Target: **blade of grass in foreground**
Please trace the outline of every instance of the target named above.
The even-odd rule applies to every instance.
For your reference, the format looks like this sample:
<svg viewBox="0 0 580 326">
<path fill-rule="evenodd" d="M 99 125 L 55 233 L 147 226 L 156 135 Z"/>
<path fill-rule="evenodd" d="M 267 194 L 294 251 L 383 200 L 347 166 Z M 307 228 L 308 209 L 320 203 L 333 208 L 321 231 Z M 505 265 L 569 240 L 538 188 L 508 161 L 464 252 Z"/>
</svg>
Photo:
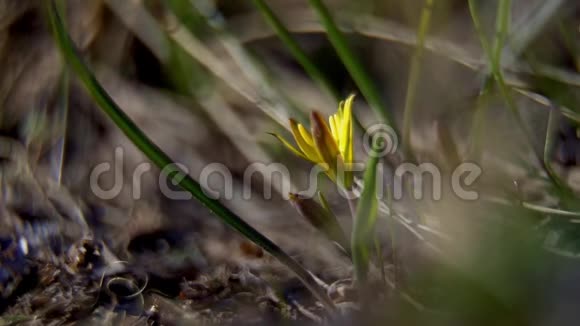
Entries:
<svg viewBox="0 0 580 326">
<path fill-rule="evenodd" d="M 329 39 L 342 61 L 363 95 L 378 116 L 386 123 L 390 125 L 396 130 L 396 126 L 394 125 L 394 121 L 386 107 L 383 103 L 379 92 L 374 83 L 354 53 L 350 48 L 346 39 L 335 23 L 328 9 L 321 0 L 309 0 L 310 5 L 314 8 L 320 18 L 322 24 L 326 30 Z"/>
<path fill-rule="evenodd" d="M 330 310 L 334 309 L 334 305 L 319 287 L 312 275 L 279 247 L 219 202 L 206 196 L 199 184 L 176 166 L 169 156 L 150 140 L 118 106 L 98 82 L 90 70 L 85 64 L 78 53 L 63 25 L 54 1 L 45 1 L 46 6 L 53 34 L 64 57 L 90 94 L 100 107 L 138 148 L 157 166 L 162 170 L 184 189 L 191 193 L 194 197 L 220 218 L 228 225 L 271 254 L 295 273 L 308 289 Z"/>
<path fill-rule="evenodd" d="M 357 205 L 356 214 L 351 243 L 351 249 L 352 253 L 356 279 L 360 286 L 364 288 L 367 278 L 367 274 L 369 269 L 370 253 L 371 242 L 374 237 L 374 231 L 378 213 L 378 203 L 376 181 L 377 177 L 378 155 L 373 148 L 366 168 L 364 178 L 364 186 L 361 196 Z"/>
</svg>

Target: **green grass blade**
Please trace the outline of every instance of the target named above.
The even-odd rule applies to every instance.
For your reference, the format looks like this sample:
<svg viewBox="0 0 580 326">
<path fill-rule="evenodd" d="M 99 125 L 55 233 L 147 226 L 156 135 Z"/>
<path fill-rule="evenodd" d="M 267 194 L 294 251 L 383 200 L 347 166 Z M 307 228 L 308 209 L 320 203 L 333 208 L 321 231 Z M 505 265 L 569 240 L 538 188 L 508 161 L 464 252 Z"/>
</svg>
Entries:
<svg viewBox="0 0 580 326">
<path fill-rule="evenodd" d="M 476 101 L 475 113 L 473 117 L 470 150 L 470 158 L 476 161 L 480 161 L 483 149 L 481 145 L 482 141 L 483 124 L 485 120 L 487 100 L 494 84 L 493 82 L 496 75 L 492 73 L 491 76 L 486 76 L 486 78 L 479 96 Z M 479 16 L 479 11 L 475 0 L 469 0 L 468 3 L 470 13 L 475 30 L 479 38 L 482 49 L 484 53 L 484 56 L 490 59 L 494 56 L 494 52 L 484 32 Z M 499 42 L 495 42 L 495 47 L 502 49 L 499 46 Z M 497 23 L 495 24 L 499 26 L 501 24 Z M 487 69 L 493 69 L 491 66 Z"/>
<path fill-rule="evenodd" d="M 370 259 L 370 250 L 374 236 L 375 225 L 377 220 L 379 203 L 378 203 L 376 182 L 377 178 L 378 156 L 373 149 L 366 167 L 364 178 L 364 186 L 357 206 L 356 215 L 351 242 L 351 249 L 352 253 L 356 279 L 363 288 L 366 282 Z"/>
<path fill-rule="evenodd" d="M 338 91 L 325 76 L 323 72 L 314 64 L 288 30 L 264 0 L 253 0 L 254 4 L 264 17 L 269 24 L 275 31 L 277 35 L 290 52 L 305 71 L 320 87 L 324 89 L 337 100 L 341 97 Z"/>
<path fill-rule="evenodd" d="M 474 0 L 469 0 L 469 6 L 473 22 L 480 39 L 482 47 L 490 63 L 490 68 L 493 76 L 497 83 L 501 93 L 505 99 L 509 107 L 514 114 L 521 127 L 525 129 L 520 117 L 517 106 L 504 79 L 501 64 L 501 56 L 505 41 L 509 30 L 511 11 L 511 0 L 500 0 L 497 9 L 496 28 L 493 48 L 490 48 L 488 41 L 482 30 L 477 8 Z"/>
<path fill-rule="evenodd" d="M 469 0 L 468 3 L 470 13 L 475 30 L 480 39 L 481 46 L 485 55 L 490 58 L 492 57 L 492 51 L 486 36 L 485 35 L 481 22 L 479 18 L 479 11 L 475 0 Z"/>
<path fill-rule="evenodd" d="M 345 37 L 339 29 L 333 19 L 328 9 L 321 0 L 309 0 L 310 5 L 317 13 L 320 18 L 322 24 L 325 28 L 329 39 L 348 71 L 359 88 L 362 94 L 376 113 L 383 121 L 396 129 L 394 121 L 382 100 L 379 92 L 375 84 L 355 54 L 351 49 Z"/>
<path fill-rule="evenodd" d="M 417 44 L 413 56 L 408 80 L 408 84 L 404 110 L 402 142 L 406 159 L 414 160 L 413 156 L 411 140 L 411 131 L 413 116 L 415 105 L 416 93 L 417 85 L 419 80 L 425 40 L 430 24 L 434 0 L 426 0 L 422 10 L 419 28 L 417 34 Z"/>
<path fill-rule="evenodd" d="M 110 117 L 120 130 L 157 166 L 161 169 L 184 189 L 189 192 L 199 201 L 228 225 L 271 254 L 295 273 L 308 289 L 329 309 L 333 309 L 334 305 L 319 287 L 312 275 L 279 247 L 219 202 L 206 196 L 199 184 L 175 165 L 171 158 L 147 137 L 110 97 L 96 79 L 90 69 L 85 65 L 68 34 L 63 24 L 54 1 L 45 1 L 52 32 L 65 59 L 100 108 Z"/>
<path fill-rule="evenodd" d="M 495 74 L 500 74 L 501 65 L 503 49 L 507 38 L 510 27 L 511 13 L 511 0 L 500 0 L 498 6 L 498 10 L 496 22 L 496 36 L 494 41 L 494 45 L 490 59 L 491 60 L 492 68 Z"/>
</svg>

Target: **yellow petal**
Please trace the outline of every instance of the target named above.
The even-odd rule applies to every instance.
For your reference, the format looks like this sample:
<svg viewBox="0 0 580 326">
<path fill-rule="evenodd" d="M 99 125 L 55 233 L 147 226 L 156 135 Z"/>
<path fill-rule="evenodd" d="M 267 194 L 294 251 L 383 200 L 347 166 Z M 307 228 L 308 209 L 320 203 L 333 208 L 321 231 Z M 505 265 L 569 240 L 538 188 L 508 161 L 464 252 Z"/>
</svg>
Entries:
<svg viewBox="0 0 580 326">
<path fill-rule="evenodd" d="M 338 109 L 337 111 L 340 118 L 342 119 L 342 113 L 344 109 L 344 107 L 345 101 L 340 101 L 339 104 Z"/>
<path fill-rule="evenodd" d="M 295 120 L 291 119 L 290 120 L 291 131 L 299 147 L 305 156 L 311 161 L 315 163 L 321 162 L 321 159 L 317 152 L 315 148 L 311 145 L 303 138 L 299 126 L 300 126 Z"/>
<path fill-rule="evenodd" d="M 337 145 L 328 126 L 319 112 L 313 111 L 310 116 L 311 120 L 312 135 L 316 146 L 316 150 L 318 153 L 322 163 L 326 163 L 328 166 L 327 172 L 332 179 L 336 175 L 337 159 L 339 157 L 339 153 Z"/>
<path fill-rule="evenodd" d="M 336 140 L 338 140 L 338 136 L 337 119 L 336 121 L 337 117 L 335 115 L 331 115 L 329 118 L 329 124 L 333 138 Z"/>
<path fill-rule="evenodd" d="M 354 99 L 354 95 L 350 95 L 345 102 L 343 107 L 342 118 L 339 134 L 340 144 L 340 152 L 345 156 L 345 154 L 349 149 L 349 147 L 352 147 L 352 136 L 353 138 L 352 129 L 352 106 Z M 348 159 L 344 156 L 345 160 Z"/>
<path fill-rule="evenodd" d="M 277 138 L 282 144 L 296 155 L 304 159 L 309 160 L 305 155 L 293 146 L 287 141 L 282 137 L 280 135 L 273 133 L 271 133 L 269 134 Z"/>
<path fill-rule="evenodd" d="M 298 128 L 300 133 L 304 139 L 309 145 L 314 146 L 314 143 L 312 138 L 309 132 L 304 128 L 302 124 L 298 124 Z"/>
<path fill-rule="evenodd" d="M 348 163 L 352 163 L 354 160 L 354 143 L 353 128 L 352 121 L 349 125 L 349 133 L 348 131 L 349 136 L 347 138 L 350 140 L 345 148 L 345 157 L 346 155 L 345 161 Z"/>
</svg>

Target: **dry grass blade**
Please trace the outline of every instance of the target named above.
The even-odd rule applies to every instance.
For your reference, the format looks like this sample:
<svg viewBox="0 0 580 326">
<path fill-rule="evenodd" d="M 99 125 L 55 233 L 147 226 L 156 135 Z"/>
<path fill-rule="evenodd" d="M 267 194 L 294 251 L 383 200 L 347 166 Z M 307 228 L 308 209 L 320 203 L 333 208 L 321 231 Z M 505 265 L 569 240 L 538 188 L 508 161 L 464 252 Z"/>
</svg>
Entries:
<svg viewBox="0 0 580 326">
<path fill-rule="evenodd" d="M 69 91 L 70 87 L 69 72 L 65 69 L 63 72 L 60 88 L 57 114 L 56 121 L 54 123 L 54 128 L 60 131 L 51 157 L 51 173 L 58 184 L 60 184 L 62 180 L 63 168 L 65 156 L 67 126 L 69 110 Z"/>
<path fill-rule="evenodd" d="M 246 81 L 232 74 L 230 70 L 198 39 L 186 29 L 186 27 L 178 23 L 174 16 L 171 20 L 175 21 L 175 27 L 169 33 L 169 37 L 179 45 L 190 55 L 211 71 L 217 77 L 238 93 L 256 105 L 281 126 L 286 126 L 289 117 L 284 106 L 277 102 L 272 102 L 248 86 Z"/>
<path fill-rule="evenodd" d="M 123 22 L 153 53 L 161 62 L 166 62 L 170 59 L 171 51 L 169 43 L 165 35 L 163 34 L 153 16 L 152 16 L 145 10 L 140 2 L 130 1 L 126 1 L 104 0 L 114 13 L 120 14 L 118 16 Z"/>
</svg>

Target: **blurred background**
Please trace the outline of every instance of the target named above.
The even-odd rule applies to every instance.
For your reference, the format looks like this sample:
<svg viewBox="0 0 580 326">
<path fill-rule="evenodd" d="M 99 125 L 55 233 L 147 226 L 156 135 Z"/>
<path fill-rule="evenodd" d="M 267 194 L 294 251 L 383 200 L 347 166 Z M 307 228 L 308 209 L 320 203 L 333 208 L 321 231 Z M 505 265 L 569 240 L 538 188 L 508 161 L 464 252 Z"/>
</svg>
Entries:
<svg viewBox="0 0 580 326">
<path fill-rule="evenodd" d="M 221 202 L 261 232 L 319 278 L 341 310 L 338 319 L 329 318 L 285 266 L 221 222 L 196 200 L 171 200 L 162 194 L 158 168 L 145 172 L 136 195 L 132 175 L 147 159 L 99 108 L 61 54 L 50 29 L 45 1 L 0 0 L 0 149 L 2 182 L 0 205 L 0 324 L 119 324 L 246 323 L 250 324 L 339 322 L 347 324 L 362 322 L 365 307 L 373 311 L 371 323 L 465 325 L 576 325 L 580 300 L 580 199 L 580 5 L 573 0 L 458 1 L 397 1 L 393 0 L 323 1 L 350 50 L 345 60 L 319 11 L 307 0 L 229 1 L 195 0 L 57 0 L 64 23 L 80 54 L 114 102 L 173 160 L 185 165 L 195 180 L 209 164 L 223 163 L 233 177 L 233 197 Z M 358 163 L 367 161 L 362 129 L 387 121 L 398 134 L 399 152 L 380 159 L 386 186 L 393 186 L 392 171 L 403 161 L 435 164 L 443 173 L 444 192 L 440 200 L 406 198 L 380 205 L 374 258 L 382 274 L 372 303 L 361 303 L 352 293 L 352 262 L 291 206 L 280 182 L 291 184 L 294 192 L 306 187 L 311 165 L 285 150 L 270 133 L 279 133 L 290 140 L 289 117 L 307 125 L 312 109 L 327 116 L 336 112 L 340 100 L 357 93 L 353 111 L 356 118 L 355 151 Z M 462 161 L 475 163 L 484 171 L 472 188 L 480 194 L 476 201 L 460 200 L 449 188 L 449 175 Z M 353 227 L 349 206 L 325 177 L 319 185 L 347 235 Z M 251 177 L 252 198 L 241 197 L 247 166 L 255 163 L 283 163 L 290 172 L 289 178 L 257 173 Z M 97 181 L 104 190 L 121 183 L 118 193 L 108 199 L 95 194 L 91 173 L 104 162 L 120 168 L 120 174 L 104 172 Z M 261 3 L 267 5 L 316 69 L 306 69 L 287 39 L 281 38 Z M 348 63 L 355 59 L 377 96 L 370 96 Z M 213 175 L 209 180 L 212 189 L 225 193 L 224 179 Z M 501 5 L 508 5 L 508 26 L 500 27 Z M 264 186 L 272 185 L 272 199 L 265 196 Z M 482 39 L 499 60 L 489 57 Z M 414 159 L 399 153 L 409 149 Z"/>
</svg>

